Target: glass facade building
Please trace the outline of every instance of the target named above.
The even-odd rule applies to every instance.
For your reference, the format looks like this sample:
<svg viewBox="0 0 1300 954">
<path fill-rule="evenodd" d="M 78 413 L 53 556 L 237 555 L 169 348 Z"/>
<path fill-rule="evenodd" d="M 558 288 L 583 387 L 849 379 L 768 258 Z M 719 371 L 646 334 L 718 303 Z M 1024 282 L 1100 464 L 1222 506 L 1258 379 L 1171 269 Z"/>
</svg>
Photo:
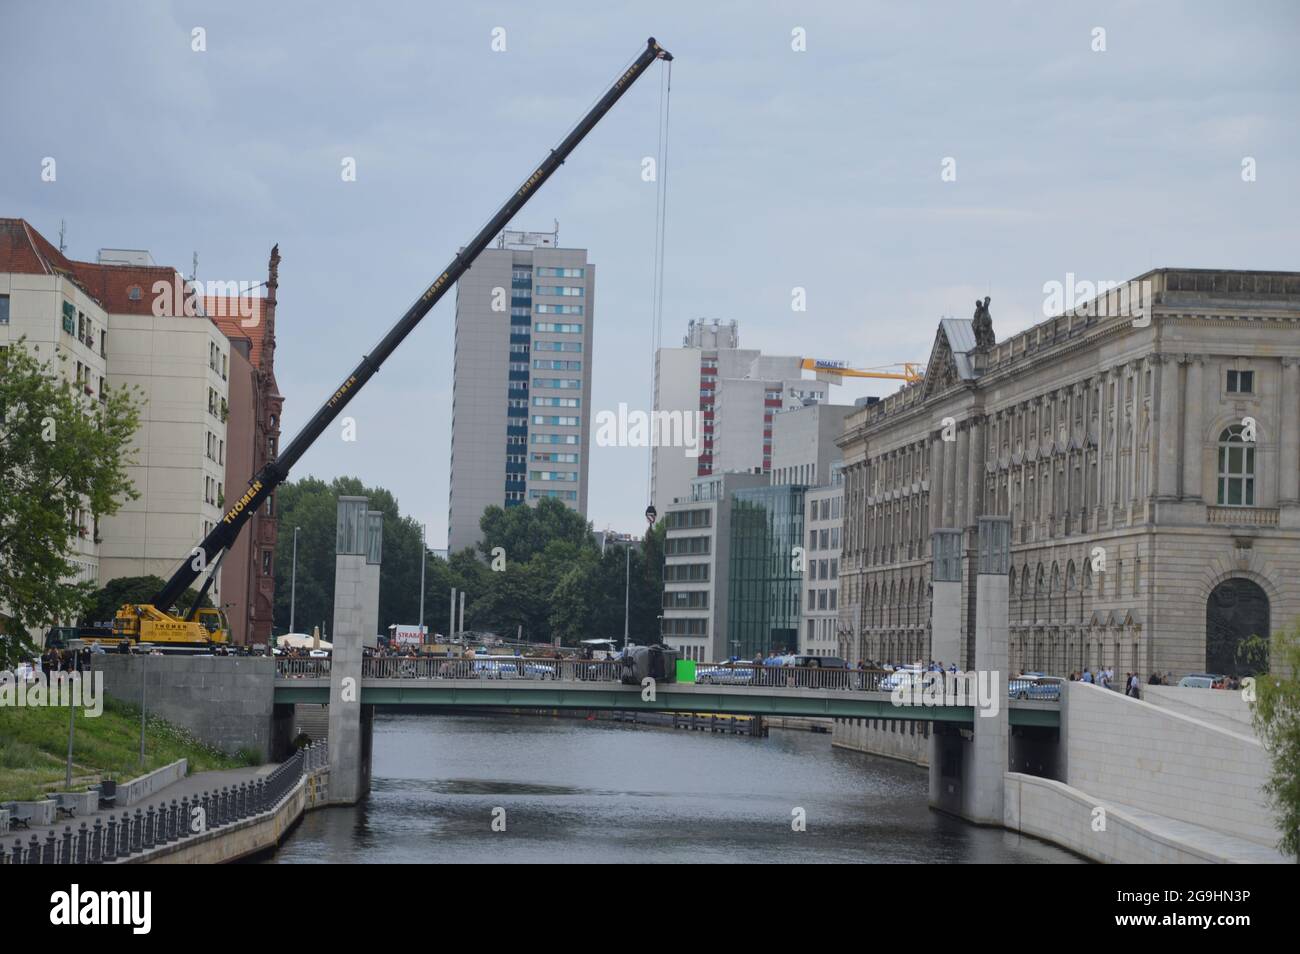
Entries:
<svg viewBox="0 0 1300 954">
<path fill-rule="evenodd" d="M 730 499 L 730 533 L 728 651 L 746 659 L 762 652 L 798 652 L 802 580 L 801 553 L 794 548 L 802 546 L 806 485 L 786 485 L 736 490 Z"/>
</svg>

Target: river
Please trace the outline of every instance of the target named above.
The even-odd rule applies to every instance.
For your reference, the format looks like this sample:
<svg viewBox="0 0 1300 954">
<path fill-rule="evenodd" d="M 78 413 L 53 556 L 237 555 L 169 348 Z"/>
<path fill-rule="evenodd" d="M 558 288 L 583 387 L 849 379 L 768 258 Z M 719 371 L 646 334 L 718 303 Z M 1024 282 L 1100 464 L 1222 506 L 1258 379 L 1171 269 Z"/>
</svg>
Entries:
<svg viewBox="0 0 1300 954">
<path fill-rule="evenodd" d="M 1003 831 L 976 827 L 927 809 L 927 771 L 912 765 L 832 748 L 828 735 L 775 729 L 765 740 L 566 718 L 395 713 L 375 716 L 371 795 L 360 805 L 309 812 L 270 861 L 283 863 L 784 862 L 1073 863 L 1076 857 L 1042 842 Z M 805 831 L 792 830 L 796 809 L 803 809 Z"/>
</svg>

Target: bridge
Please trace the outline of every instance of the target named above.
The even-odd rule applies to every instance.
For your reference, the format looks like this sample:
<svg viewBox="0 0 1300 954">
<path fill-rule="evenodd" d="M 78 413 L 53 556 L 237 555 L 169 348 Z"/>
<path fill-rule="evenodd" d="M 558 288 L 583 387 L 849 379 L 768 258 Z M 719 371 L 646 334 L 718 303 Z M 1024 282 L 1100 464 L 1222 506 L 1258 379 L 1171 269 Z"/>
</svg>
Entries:
<svg viewBox="0 0 1300 954">
<path fill-rule="evenodd" d="M 571 709 L 678 712 L 923 721 L 971 727 L 977 717 L 975 705 L 957 705 L 954 696 L 937 705 L 895 704 L 889 672 L 877 670 L 845 670 L 737 665 L 700 666 L 695 683 L 658 682 L 651 694 L 638 685 L 621 685 L 618 662 L 518 657 L 426 658 L 368 657 L 362 660 L 358 702 L 365 706 L 402 707 Z M 330 703 L 331 686 L 330 659 L 280 659 L 276 661 L 275 704 Z M 1005 685 L 998 684 L 998 706 L 1007 706 L 1009 725 L 1059 728 L 1060 717 L 1058 701 L 1008 698 Z"/>
</svg>

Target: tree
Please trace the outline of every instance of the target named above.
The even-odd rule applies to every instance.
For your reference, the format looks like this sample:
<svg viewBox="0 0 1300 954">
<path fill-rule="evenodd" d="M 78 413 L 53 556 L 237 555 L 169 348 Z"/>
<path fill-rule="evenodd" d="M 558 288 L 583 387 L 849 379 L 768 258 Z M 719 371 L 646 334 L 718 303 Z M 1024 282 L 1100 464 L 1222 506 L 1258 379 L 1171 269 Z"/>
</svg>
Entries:
<svg viewBox="0 0 1300 954">
<path fill-rule="evenodd" d="M 293 571 L 293 527 L 299 527 L 294 625 L 303 632 L 323 622 L 327 633 L 333 622 L 337 505 L 339 495 L 367 496 L 370 509 L 383 513 L 383 537 L 379 604 L 378 633 L 386 633 L 389 624 L 417 624 L 419 615 L 421 526 L 412 518 L 401 514 L 397 499 L 383 487 L 368 487 L 355 477 L 338 477 L 329 483 L 311 476 L 283 485 L 277 493 L 279 516 L 276 571 L 275 625 L 278 632 L 288 632 Z M 438 624 L 446 619 L 446 601 L 452 585 L 467 592 L 467 626 L 473 601 L 483 594 L 488 570 L 470 549 L 453 556 L 450 564 L 425 550 L 425 618 L 431 632 L 438 632 Z"/>
<path fill-rule="evenodd" d="M 1294 859 L 1300 859 L 1300 622 L 1292 630 L 1274 636 L 1271 654 L 1272 670 L 1256 677 L 1254 685 L 1255 698 L 1252 715 L 1255 730 L 1272 761 L 1271 775 L 1263 787 L 1277 815 L 1277 827 L 1283 833 L 1277 848 Z"/>
<path fill-rule="evenodd" d="M 20 341 L 0 352 L 0 605 L 6 608 L 4 623 L 15 636 L 24 636 L 27 630 L 81 615 L 93 584 L 75 581 L 74 540 L 92 534 L 98 518 L 116 513 L 122 502 L 139 497 L 125 470 L 130 461 L 129 442 L 138 427 L 141 403 L 133 389 L 105 387 L 101 402 L 85 396 L 81 384 L 64 379 L 59 368 L 40 362 Z"/>
<path fill-rule="evenodd" d="M 478 548 L 485 559 L 491 560 L 497 547 L 501 548 L 508 562 L 527 562 L 553 542 L 566 542 L 578 547 L 596 547 L 596 540 L 589 524 L 582 515 L 553 498 L 543 498 L 534 506 L 518 506 L 504 509 L 496 506 L 486 508 L 480 520 L 481 540 Z"/>
</svg>

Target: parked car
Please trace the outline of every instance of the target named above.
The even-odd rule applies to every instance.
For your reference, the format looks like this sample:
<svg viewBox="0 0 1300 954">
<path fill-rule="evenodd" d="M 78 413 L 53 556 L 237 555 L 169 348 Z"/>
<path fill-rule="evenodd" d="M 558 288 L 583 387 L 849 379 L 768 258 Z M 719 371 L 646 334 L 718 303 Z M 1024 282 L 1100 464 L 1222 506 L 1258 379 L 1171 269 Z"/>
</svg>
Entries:
<svg viewBox="0 0 1300 954">
<path fill-rule="evenodd" d="M 1181 678 L 1178 683 L 1178 687 L 1191 688 L 1212 688 L 1214 684 L 1224 678 L 1222 675 L 1218 675 L 1205 673 L 1191 673 Z"/>
<path fill-rule="evenodd" d="M 840 657 L 805 655 L 794 655 L 786 658 L 784 665 L 800 667 L 831 669 L 848 669 L 848 663 Z"/>
<path fill-rule="evenodd" d="M 899 667 L 881 679 L 879 686 L 880 690 L 891 691 L 901 686 L 909 686 L 915 683 L 919 683 L 926 674 L 918 667 Z"/>
<path fill-rule="evenodd" d="M 1060 697 L 1064 680 L 1060 677 L 1037 674 L 1023 674 L 1009 683 L 1008 694 L 1010 698 L 1029 700 L 1052 701 L 1058 701 Z"/>
<path fill-rule="evenodd" d="M 752 667 L 734 667 L 723 664 L 717 664 L 697 668 L 696 677 L 696 683 L 712 684 L 749 685 L 754 681 L 754 671 Z"/>
</svg>

